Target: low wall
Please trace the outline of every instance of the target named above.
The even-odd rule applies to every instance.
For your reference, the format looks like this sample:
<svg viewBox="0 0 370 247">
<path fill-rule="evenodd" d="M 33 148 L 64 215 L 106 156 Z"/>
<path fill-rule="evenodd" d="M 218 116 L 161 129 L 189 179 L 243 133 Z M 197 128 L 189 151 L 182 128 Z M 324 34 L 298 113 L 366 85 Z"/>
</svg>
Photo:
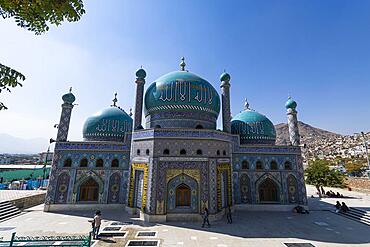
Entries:
<svg viewBox="0 0 370 247">
<path fill-rule="evenodd" d="M 25 209 L 38 205 L 43 204 L 45 200 L 46 193 L 39 193 L 41 194 L 32 195 L 15 199 L 10 200 L 14 205 L 20 209 Z"/>
<path fill-rule="evenodd" d="M 370 179 L 366 178 L 359 178 L 349 177 L 346 179 L 347 187 L 351 188 L 351 190 L 353 190 L 361 192 L 365 192 L 370 193 Z"/>
</svg>

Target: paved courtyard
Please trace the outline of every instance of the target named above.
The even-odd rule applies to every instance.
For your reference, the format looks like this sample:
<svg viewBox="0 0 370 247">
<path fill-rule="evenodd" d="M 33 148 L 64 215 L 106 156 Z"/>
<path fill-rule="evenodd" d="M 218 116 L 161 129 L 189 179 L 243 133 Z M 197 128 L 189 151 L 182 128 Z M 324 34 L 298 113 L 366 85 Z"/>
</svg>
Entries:
<svg viewBox="0 0 370 247">
<path fill-rule="evenodd" d="M 162 224 L 153 224 L 145 223 L 136 218 L 131 218 L 124 212 L 118 210 L 103 212 L 103 228 L 115 221 L 132 221 L 133 225 L 124 226 L 124 230 L 129 232 L 125 238 L 104 239 L 97 242 L 94 246 L 124 246 L 129 238 L 134 239 L 137 232 L 141 230 L 158 232 L 154 239 L 160 240 L 160 246 L 210 246 L 221 247 L 244 246 L 286 246 L 282 243 L 310 243 L 316 246 L 370 246 L 370 227 L 325 210 L 333 208 L 332 199 L 326 199 L 310 198 L 310 206 L 312 210 L 309 215 L 301 215 L 288 212 L 256 212 L 236 211 L 233 216 L 234 220 L 233 224 L 227 224 L 226 219 L 213 223 L 210 228 L 201 228 L 200 223 L 180 222 L 173 222 Z M 88 220 L 92 217 L 94 210 L 57 213 L 46 213 L 42 211 L 43 207 L 39 205 L 28 210 L 25 214 L 7 221 L 0 223 L 0 236 L 8 238 L 14 229 L 19 236 L 30 235 L 56 235 L 87 234 L 90 230 L 90 224 Z M 350 194 L 354 198 L 346 199 L 348 205 L 355 204 L 363 208 L 370 206 L 370 199 L 369 195 L 346 192 L 346 196 Z M 308 187 L 309 196 L 316 193 L 313 188 Z M 14 227 L 13 230 L 6 227 Z"/>
<path fill-rule="evenodd" d="M 44 190 L 0 190 L 0 202 L 5 201 L 9 201 L 25 197 L 28 197 L 34 195 L 42 194 L 46 194 L 46 191 Z"/>
</svg>

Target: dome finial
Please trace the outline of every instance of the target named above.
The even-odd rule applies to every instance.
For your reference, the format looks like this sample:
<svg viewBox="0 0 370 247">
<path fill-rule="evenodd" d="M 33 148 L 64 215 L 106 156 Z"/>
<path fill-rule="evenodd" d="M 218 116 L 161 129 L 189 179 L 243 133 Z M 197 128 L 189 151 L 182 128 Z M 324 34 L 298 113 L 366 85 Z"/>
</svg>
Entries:
<svg viewBox="0 0 370 247">
<path fill-rule="evenodd" d="M 185 65 L 186 67 L 185 59 L 183 56 L 181 59 L 180 65 L 181 71 L 185 71 Z"/>
<path fill-rule="evenodd" d="M 70 87 L 69 92 L 70 94 L 72 91 L 72 87 Z"/>
<path fill-rule="evenodd" d="M 245 98 L 244 107 L 245 110 L 249 110 L 250 108 L 249 109 L 249 104 L 247 98 Z"/>
<path fill-rule="evenodd" d="M 116 104 L 118 100 L 117 99 L 117 91 L 114 95 L 114 99 L 111 101 L 113 101 L 113 105 L 110 106 L 116 107 L 117 105 Z"/>
<path fill-rule="evenodd" d="M 133 113 L 132 112 L 132 108 L 130 108 L 129 111 L 129 116 L 132 117 Z"/>
</svg>

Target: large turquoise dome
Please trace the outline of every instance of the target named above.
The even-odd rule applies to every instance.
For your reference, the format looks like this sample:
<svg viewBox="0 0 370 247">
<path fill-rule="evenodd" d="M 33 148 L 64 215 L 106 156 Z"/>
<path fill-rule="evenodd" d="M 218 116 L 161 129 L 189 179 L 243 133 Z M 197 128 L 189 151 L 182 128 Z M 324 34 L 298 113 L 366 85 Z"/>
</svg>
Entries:
<svg viewBox="0 0 370 247">
<path fill-rule="evenodd" d="M 131 117 L 122 109 L 115 106 L 110 107 L 102 110 L 93 115 L 86 120 L 83 127 L 83 136 L 84 140 L 97 141 L 118 141 L 123 142 L 126 133 L 132 132 L 132 125 L 133 121 Z"/>
<path fill-rule="evenodd" d="M 232 134 L 238 134 L 240 137 L 240 144 L 268 144 L 270 145 L 275 144 L 276 137 L 276 133 L 275 128 L 273 124 L 266 116 L 255 111 L 251 109 L 247 105 L 246 109 L 238 114 L 232 118 L 231 125 L 231 130 Z"/>
<path fill-rule="evenodd" d="M 172 128 L 194 128 L 198 126 L 215 129 L 218 115 L 220 111 L 220 99 L 219 95 L 213 86 L 208 81 L 193 73 L 184 70 L 167 73 L 153 82 L 146 91 L 144 100 L 145 108 L 144 108 L 147 119 L 147 127 L 154 127 L 156 126 Z"/>
</svg>

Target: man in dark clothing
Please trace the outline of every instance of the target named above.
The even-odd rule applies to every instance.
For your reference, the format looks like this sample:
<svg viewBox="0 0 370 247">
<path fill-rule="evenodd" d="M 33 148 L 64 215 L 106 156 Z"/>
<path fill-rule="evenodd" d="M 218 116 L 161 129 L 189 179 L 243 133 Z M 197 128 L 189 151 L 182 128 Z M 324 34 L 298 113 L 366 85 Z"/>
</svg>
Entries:
<svg viewBox="0 0 370 247">
<path fill-rule="evenodd" d="M 226 213 L 227 218 L 227 222 L 230 224 L 232 224 L 232 219 L 231 208 L 229 205 L 227 209 L 227 215 Z"/>
<path fill-rule="evenodd" d="M 209 212 L 207 208 L 205 208 L 204 211 L 203 217 L 203 221 L 202 228 L 204 228 L 205 224 L 209 225 L 207 226 L 210 227 L 209 218 L 208 220 L 209 214 Z"/>
<path fill-rule="evenodd" d="M 337 201 L 335 207 L 336 208 L 335 212 L 338 213 L 339 213 L 341 209 L 341 205 L 339 201 Z"/>
</svg>

